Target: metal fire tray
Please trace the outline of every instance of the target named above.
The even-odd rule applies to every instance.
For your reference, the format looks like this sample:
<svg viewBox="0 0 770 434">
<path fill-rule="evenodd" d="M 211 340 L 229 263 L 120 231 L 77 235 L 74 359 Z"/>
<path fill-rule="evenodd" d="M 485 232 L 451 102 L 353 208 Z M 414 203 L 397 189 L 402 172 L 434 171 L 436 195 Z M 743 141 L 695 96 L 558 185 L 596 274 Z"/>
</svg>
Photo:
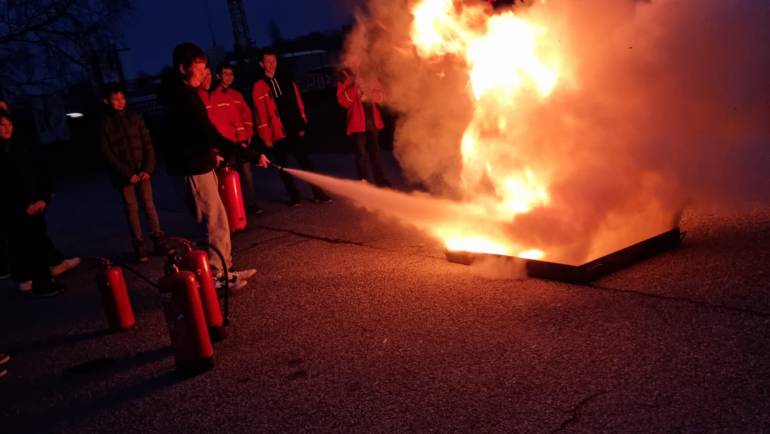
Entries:
<svg viewBox="0 0 770 434">
<path fill-rule="evenodd" d="M 447 260 L 454 263 L 469 265 L 482 258 L 496 257 L 502 260 L 523 261 L 529 276 L 550 280 L 579 284 L 584 284 L 671 249 L 678 247 L 686 234 L 677 227 L 671 230 L 586 263 L 579 265 L 572 265 L 490 254 L 465 252 L 446 251 Z"/>
</svg>

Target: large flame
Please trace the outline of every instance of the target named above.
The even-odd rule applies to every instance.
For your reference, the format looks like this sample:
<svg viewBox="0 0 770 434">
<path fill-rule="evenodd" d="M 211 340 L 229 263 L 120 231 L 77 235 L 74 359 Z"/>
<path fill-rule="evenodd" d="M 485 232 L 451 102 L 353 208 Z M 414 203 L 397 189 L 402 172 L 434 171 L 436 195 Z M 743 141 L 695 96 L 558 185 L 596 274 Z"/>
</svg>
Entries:
<svg viewBox="0 0 770 434">
<path fill-rule="evenodd" d="M 469 96 L 474 103 L 473 115 L 460 143 L 463 163 L 462 180 L 469 206 L 480 208 L 491 218 L 502 223 L 510 222 L 519 215 L 549 204 L 549 180 L 545 168 L 536 169 L 524 161 L 516 160 L 517 144 L 508 142 L 505 134 L 516 114 L 520 100 L 545 100 L 559 86 L 561 58 L 545 27 L 508 11 L 496 15 L 484 4 L 469 5 L 451 0 L 421 0 L 412 8 L 413 22 L 411 38 L 420 56 L 427 59 L 453 55 L 462 60 L 468 67 Z M 472 228 L 440 225 L 431 232 L 445 242 L 446 249 L 518 256 L 531 259 L 541 259 L 547 255 L 535 246 L 518 246 L 506 237 L 489 233 L 487 228 Z"/>
</svg>

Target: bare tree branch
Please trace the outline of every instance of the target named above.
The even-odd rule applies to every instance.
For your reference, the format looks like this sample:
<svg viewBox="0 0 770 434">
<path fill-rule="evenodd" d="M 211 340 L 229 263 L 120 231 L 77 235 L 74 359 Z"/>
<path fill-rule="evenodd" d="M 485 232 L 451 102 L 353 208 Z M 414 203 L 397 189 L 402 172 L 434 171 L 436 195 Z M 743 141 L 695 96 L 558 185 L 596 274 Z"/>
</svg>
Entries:
<svg viewBox="0 0 770 434">
<path fill-rule="evenodd" d="M 0 2 L 0 81 L 6 93 L 17 93 L 23 88 L 36 85 L 47 88 L 64 87 L 75 77 L 94 74 L 99 68 L 98 63 L 120 38 L 120 34 L 115 32 L 122 17 L 130 10 L 131 0 L 11 0 Z"/>
<path fill-rule="evenodd" d="M 19 29 L 0 35 L 0 44 L 16 41 L 23 40 L 28 34 L 43 31 L 56 25 L 58 21 L 67 16 L 76 0 L 67 0 L 51 5 L 51 13 L 42 13 L 43 16 L 41 22 L 35 22 L 34 19 L 27 22 L 13 23 L 22 25 Z"/>
</svg>

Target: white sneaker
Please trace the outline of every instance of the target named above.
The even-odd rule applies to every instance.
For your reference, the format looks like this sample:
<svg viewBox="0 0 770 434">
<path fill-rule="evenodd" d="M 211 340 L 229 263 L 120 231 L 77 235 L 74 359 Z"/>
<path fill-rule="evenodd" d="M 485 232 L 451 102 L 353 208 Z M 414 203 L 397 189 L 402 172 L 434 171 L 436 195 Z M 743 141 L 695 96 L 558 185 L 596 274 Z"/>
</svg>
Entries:
<svg viewBox="0 0 770 434">
<path fill-rule="evenodd" d="M 227 284 L 228 289 L 236 291 L 241 289 L 247 285 L 247 281 L 242 279 L 237 278 L 236 276 L 230 275 L 229 277 L 229 281 Z M 224 277 L 222 276 L 215 279 L 215 286 L 217 290 L 224 289 L 225 284 Z"/>
<path fill-rule="evenodd" d="M 75 258 L 64 259 L 60 264 L 50 267 L 50 272 L 53 277 L 59 276 L 60 275 L 78 266 L 81 261 L 79 257 L 73 257 Z"/>
<path fill-rule="evenodd" d="M 30 281 L 21 282 L 19 283 L 18 288 L 19 291 L 24 293 L 28 293 L 32 291 L 32 280 L 28 280 Z"/>
<path fill-rule="evenodd" d="M 256 270 L 252 268 L 248 269 L 240 270 L 230 270 L 229 273 L 230 276 L 235 276 L 237 279 L 246 281 L 252 277 L 256 274 Z"/>
</svg>

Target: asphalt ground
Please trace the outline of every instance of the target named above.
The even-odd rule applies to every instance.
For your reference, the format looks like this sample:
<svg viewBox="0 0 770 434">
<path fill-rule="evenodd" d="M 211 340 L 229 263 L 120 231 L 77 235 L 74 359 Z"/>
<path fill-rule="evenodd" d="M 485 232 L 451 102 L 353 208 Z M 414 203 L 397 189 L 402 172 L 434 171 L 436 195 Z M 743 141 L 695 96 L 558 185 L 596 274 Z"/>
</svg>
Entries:
<svg viewBox="0 0 770 434">
<path fill-rule="evenodd" d="M 19 296 L 5 280 L 0 310 L 0 351 L 12 353 L 8 376 L 0 380 L 0 432 L 582 432 L 770 432 L 770 206 L 731 212 L 687 211 L 681 226 L 688 234 L 682 246 L 584 286 L 535 279 L 493 278 L 475 268 L 446 262 L 441 245 L 417 231 L 370 215 L 343 201 L 286 208 L 280 183 L 274 172 L 262 171 L 257 178 L 265 214 L 250 217 L 248 231 L 233 236 L 236 267 L 255 267 L 259 272 L 244 290 L 232 296 L 228 338 L 215 345 L 215 369 L 188 380 L 177 375 L 157 290 L 132 275 L 126 274 L 138 325 L 133 331 L 109 334 L 95 283 L 95 260 L 90 259 L 63 278 L 67 291 L 54 299 L 29 299 Z M 128 259 L 130 244 L 117 195 L 105 177 L 63 183 L 48 216 L 52 236 L 65 253 Z M 160 175 L 155 180 L 156 200 L 164 229 L 171 235 L 195 236 L 195 227 L 170 179 Z M 321 172 L 351 176 L 352 155 L 330 154 L 316 157 Z M 135 268 L 154 279 L 161 275 L 163 258 Z M 391 177 L 398 177 L 391 160 Z"/>
</svg>

